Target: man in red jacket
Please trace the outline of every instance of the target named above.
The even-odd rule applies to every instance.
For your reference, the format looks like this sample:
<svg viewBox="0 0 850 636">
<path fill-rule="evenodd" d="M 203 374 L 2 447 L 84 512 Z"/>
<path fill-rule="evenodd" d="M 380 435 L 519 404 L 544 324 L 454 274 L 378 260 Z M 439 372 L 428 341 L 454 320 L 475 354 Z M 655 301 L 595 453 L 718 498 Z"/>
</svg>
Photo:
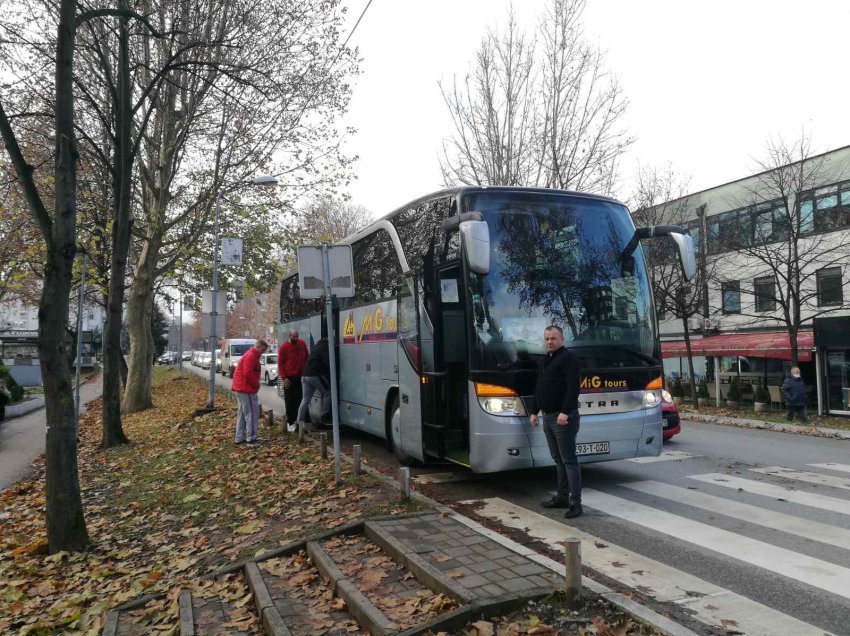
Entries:
<svg viewBox="0 0 850 636">
<path fill-rule="evenodd" d="M 253 444 L 257 442 L 258 421 L 259 415 L 257 394 L 260 387 L 260 357 L 268 348 L 268 343 L 260 338 L 240 359 L 234 372 L 231 389 L 236 395 L 238 408 L 237 413 L 235 441 L 236 445 L 244 443 Z"/>
<path fill-rule="evenodd" d="M 308 356 L 308 350 L 305 342 L 300 338 L 297 329 L 290 329 L 288 333 L 288 339 L 280 345 L 277 359 L 278 375 L 283 387 L 287 429 L 290 433 L 294 431 L 298 411 L 302 398 L 302 385 L 301 378 Z"/>
</svg>

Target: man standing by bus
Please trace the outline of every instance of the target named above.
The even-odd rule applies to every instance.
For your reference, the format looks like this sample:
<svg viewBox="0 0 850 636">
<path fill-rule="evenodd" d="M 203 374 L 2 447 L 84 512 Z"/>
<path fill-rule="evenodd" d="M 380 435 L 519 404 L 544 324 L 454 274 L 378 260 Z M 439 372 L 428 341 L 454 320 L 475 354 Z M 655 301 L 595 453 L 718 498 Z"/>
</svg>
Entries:
<svg viewBox="0 0 850 636">
<path fill-rule="evenodd" d="M 576 452 L 576 438 L 580 424 L 578 405 L 580 382 L 580 368 L 578 358 L 564 346 L 563 330 L 554 324 L 543 330 L 546 355 L 538 375 L 535 393 L 535 413 L 530 416 L 531 426 L 537 426 L 541 418 L 545 435 L 557 472 L 557 495 L 542 503 L 544 508 L 566 508 L 565 518 L 574 518 L 582 515 L 581 494 L 581 474 Z"/>
<path fill-rule="evenodd" d="M 305 342 L 300 338 L 297 329 L 290 329 L 288 333 L 288 339 L 280 345 L 277 358 L 278 374 L 284 390 L 284 399 L 287 429 L 291 433 L 295 430 L 298 411 L 302 398 L 302 384 L 301 379 L 308 355 L 308 350 Z"/>
<path fill-rule="evenodd" d="M 237 445 L 246 442 L 251 445 L 257 442 L 257 437 L 259 413 L 258 394 L 260 386 L 260 357 L 269 347 L 265 340 L 259 339 L 240 359 L 233 374 L 231 389 L 237 398 L 237 412 L 235 441 Z"/>
</svg>

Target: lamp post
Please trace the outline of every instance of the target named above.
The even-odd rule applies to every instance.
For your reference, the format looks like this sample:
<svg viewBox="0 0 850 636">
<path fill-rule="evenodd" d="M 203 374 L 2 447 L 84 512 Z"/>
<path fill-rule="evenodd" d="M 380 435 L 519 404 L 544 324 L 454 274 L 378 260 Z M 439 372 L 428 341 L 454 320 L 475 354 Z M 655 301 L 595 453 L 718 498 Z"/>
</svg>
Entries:
<svg viewBox="0 0 850 636">
<path fill-rule="evenodd" d="M 210 348 L 211 354 L 207 409 L 214 409 L 215 382 L 216 368 L 214 354 L 218 340 L 216 331 L 217 303 L 218 270 L 219 258 L 219 215 L 220 205 L 224 192 L 224 186 L 221 186 L 216 194 L 214 210 L 213 283 L 211 298 L 212 304 L 210 316 L 211 329 Z M 260 186 L 272 186 L 277 185 L 278 181 L 276 177 L 268 175 L 258 175 L 248 184 Z"/>
</svg>

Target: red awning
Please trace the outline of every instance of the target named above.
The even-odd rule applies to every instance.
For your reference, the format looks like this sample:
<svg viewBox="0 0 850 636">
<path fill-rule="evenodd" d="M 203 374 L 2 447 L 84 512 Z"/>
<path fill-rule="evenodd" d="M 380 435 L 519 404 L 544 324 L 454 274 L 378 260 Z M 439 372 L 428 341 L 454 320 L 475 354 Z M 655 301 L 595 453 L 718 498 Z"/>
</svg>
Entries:
<svg viewBox="0 0 850 636">
<path fill-rule="evenodd" d="M 698 339 L 691 339 L 691 348 L 693 355 L 706 356 L 749 356 L 787 360 L 791 359 L 788 333 L 774 332 L 772 333 L 749 333 L 716 335 Z M 798 361 L 803 362 L 812 361 L 813 331 L 798 332 L 797 338 L 798 350 Z M 688 354 L 684 341 L 662 342 L 662 358 L 684 357 Z"/>
</svg>

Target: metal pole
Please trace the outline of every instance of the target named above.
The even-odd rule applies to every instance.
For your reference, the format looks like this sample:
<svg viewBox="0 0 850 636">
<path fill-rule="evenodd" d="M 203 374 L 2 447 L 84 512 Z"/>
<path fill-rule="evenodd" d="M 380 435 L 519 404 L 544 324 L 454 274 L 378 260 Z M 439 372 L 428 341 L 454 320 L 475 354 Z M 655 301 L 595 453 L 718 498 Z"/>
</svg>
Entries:
<svg viewBox="0 0 850 636">
<path fill-rule="evenodd" d="M 76 375 L 75 398 L 75 416 L 78 429 L 79 426 L 80 396 L 81 372 L 82 338 L 82 325 L 83 303 L 85 287 L 85 278 L 87 267 L 87 254 L 83 253 L 80 285 L 78 299 L 77 333 L 76 354 Z"/>
<path fill-rule="evenodd" d="M 823 415 L 824 411 L 822 401 L 822 391 L 821 384 L 822 380 L 821 376 L 822 368 L 820 354 L 820 349 L 819 347 L 815 349 L 816 382 L 817 404 L 817 415 Z"/>
<path fill-rule="evenodd" d="M 399 475 L 400 475 L 400 487 L 401 497 L 403 501 L 409 500 L 411 491 L 410 484 L 410 467 L 401 467 Z"/>
<path fill-rule="evenodd" d="M 333 298 L 331 294 L 331 283 L 329 267 L 329 248 L 328 244 L 322 244 L 326 307 L 326 316 L 328 340 L 330 373 L 334 455 L 335 473 L 335 482 L 337 486 L 342 485 L 341 472 L 339 427 L 338 408 L 338 394 L 336 372 L 336 360 L 334 327 L 333 322 Z"/>
<path fill-rule="evenodd" d="M 178 286 L 178 294 L 180 306 L 179 311 L 179 322 L 178 345 L 178 374 L 182 374 L 183 350 L 182 334 L 183 326 L 183 301 L 182 292 Z"/>
<path fill-rule="evenodd" d="M 222 192 L 220 189 L 216 196 L 214 211 L 214 254 L 213 285 L 211 297 L 212 303 L 211 311 L 210 315 L 211 319 L 211 329 L 210 348 L 211 354 L 207 408 L 214 409 L 215 393 L 216 361 L 214 357 L 217 341 L 216 329 L 217 307 L 217 292 L 218 272 L 219 254 L 218 256 L 219 211 Z"/>
<path fill-rule="evenodd" d="M 567 537 L 564 542 L 565 550 L 565 592 L 568 604 L 574 607 L 579 604 L 581 600 L 582 582 L 581 547 L 581 542 L 579 538 L 571 537 Z"/>
<path fill-rule="evenodd" d="M 713 360 L 714 362 L 715 389 L 716 406 L 720 407 L 721 405 L 720 373 L 719 356 L 714 356 Z"/>
</svg>

